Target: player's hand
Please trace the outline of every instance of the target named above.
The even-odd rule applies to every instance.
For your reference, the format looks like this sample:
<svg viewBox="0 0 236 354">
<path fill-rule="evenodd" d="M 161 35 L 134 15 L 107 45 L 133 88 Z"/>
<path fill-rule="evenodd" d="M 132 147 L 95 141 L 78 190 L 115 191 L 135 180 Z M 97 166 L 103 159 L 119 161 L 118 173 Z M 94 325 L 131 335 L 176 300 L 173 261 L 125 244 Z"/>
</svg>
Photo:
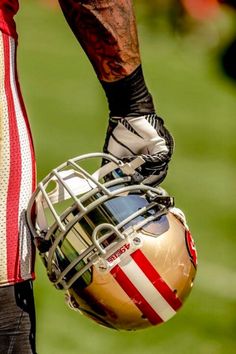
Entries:
<svg viewBox="0 0 236 354">
<path fill-rule="evenodd" d="M 104 147 L 103 151 L 125 161 L 129 161 L 138 156 L 142 156 L 145 162 L 141 167 L 140 173 L 145 177 L 145 183 L 157 185 L 163 181 L 167 173 L 168 167 L 168 163 L 170 162 L 174 147 L 174 142 L 173 138 L 167 129 L 165 128 L 163 120 L 155 114 L 151 114 L 139 117 L 130 117 L 126 118 L 114 117 L 110 118 Z"/>
</svg>

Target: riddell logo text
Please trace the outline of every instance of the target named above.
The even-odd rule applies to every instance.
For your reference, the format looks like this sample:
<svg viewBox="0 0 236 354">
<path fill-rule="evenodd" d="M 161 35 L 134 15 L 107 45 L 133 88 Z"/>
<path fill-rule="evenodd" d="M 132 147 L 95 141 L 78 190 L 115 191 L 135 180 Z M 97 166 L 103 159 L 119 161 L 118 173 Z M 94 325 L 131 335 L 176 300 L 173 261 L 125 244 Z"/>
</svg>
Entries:
<svg viewBox="0 0 236 354">
<path fill-rule="evenodd" d="M 114 261 L 128 250 L 130 249 L 130 244 L 128 243 L 124 245 L 113 254 L 109 257 L 108 257 L 107 261 L 111 263 L 114 262 Z"/>
</svg>

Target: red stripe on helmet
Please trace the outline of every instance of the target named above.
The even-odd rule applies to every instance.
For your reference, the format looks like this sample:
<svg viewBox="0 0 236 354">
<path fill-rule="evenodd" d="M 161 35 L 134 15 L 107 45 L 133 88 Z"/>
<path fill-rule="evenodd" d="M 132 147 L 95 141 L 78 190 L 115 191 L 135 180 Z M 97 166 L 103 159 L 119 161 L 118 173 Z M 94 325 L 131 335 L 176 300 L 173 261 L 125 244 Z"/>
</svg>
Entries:
<svg viewBox="0 0 236 354">
<path fill-rule="evenodd" d="M 116 265 L 111 271 L 111 273 L 116 280 L 130 298 L 143 314 L 149 321 L 152 325 L 156 325 L 162 323 L 163 321 L 160 317 L 145 299 L 135 286 L 129 279 L 123 271 L 119 266 L 120 265 Z"/>
<path fill-rule="evenodd" d="M 142 252 L 141 250 L 136 250 L 135 252 L 131 254 L 131 256 L 136 263 L 158 291 L 162 296 L 175 311 L 176 311 L 182 306 L 182 302 L 180 300 L 176 295 L 174 292 L 163 279 L 157 271 L 146 257 Z"/>
</svg>

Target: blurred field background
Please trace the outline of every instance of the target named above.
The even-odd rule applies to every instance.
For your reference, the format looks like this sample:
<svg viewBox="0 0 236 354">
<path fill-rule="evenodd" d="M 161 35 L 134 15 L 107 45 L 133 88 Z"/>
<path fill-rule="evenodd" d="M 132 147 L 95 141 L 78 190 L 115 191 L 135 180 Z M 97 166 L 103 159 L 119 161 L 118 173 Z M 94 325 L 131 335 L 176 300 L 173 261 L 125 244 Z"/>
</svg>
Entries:
<svg viewBox="0 0 236 354">
<path fill-rule="evenodd" d="M 37 261 L 37 278 L 35 285 L 37 312 L 37 341 L 39 354 L 174 354 L 236 354 L 236 292 L 235 251 L 236 145 L 236 83 L 226 78 L 220 68 L 219 53 L 230 38 L 234 27 L 235 15 L 225 8 L 219 15 L 198 25 L 187 23 L 191 28 L 190 33 L 185 27 L 176 32 L 167 22 L 165 13 L 158 14 L 143 2 L 137 0 L 136 5 L 141 49 L 146 80 L 155 100 L 158 112 L 165 120 L 176 139 L 176 150 L 168 175 L 163 185 L 175 198 L 177 205 L 185 211 L 198 248 L 199 268 L 193 291 L 183 309 L 169 322 L 159 327 L 133 333 L 117 332 L 103 328 L 67 308 L 64 304 L 63 294 L 55 290 L 49 283 L 39 259 Z M 26 0 L 21 2 L 21 11 L 17 18 L 20 45 L 18 54 L 20 79 L 32 127 L 38 164 L 38 176 L 39 180 L 54 167 L 71 157 L 88 152 L 101 151 L 106 128 L 108 112 L 104 95 L 89 62 L 71 33 L 57 7 L 49 6 L 47 1 Z"/>
</svg>

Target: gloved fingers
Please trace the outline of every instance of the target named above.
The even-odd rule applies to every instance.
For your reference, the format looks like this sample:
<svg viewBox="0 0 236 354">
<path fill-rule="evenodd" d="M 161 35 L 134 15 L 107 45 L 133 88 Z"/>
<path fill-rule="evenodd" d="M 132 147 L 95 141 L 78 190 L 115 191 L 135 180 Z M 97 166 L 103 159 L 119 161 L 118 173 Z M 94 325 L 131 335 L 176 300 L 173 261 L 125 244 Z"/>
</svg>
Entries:
<svg viewBox="0 0 236 354">
<path fill-rule="evenodd" d="M 164 125 L 164 121 L 155 114 L 152 114 L 140 117 L 134 117 L 122 118 L 116 117 L 110 118 L 104 148 L 104 152 L 109 153 L 125 162 L 128 162 L 139 156 L 143 158 L 145 162 L 139 169 L 140 174 L 146 178 L 151 176 L 153 177 L 148 179 L 156 182 L 149 182 L 159 184 L 164 178 L 165 178 L 174 148 L 174 139 L 168 130 Z"/>
</svg>

